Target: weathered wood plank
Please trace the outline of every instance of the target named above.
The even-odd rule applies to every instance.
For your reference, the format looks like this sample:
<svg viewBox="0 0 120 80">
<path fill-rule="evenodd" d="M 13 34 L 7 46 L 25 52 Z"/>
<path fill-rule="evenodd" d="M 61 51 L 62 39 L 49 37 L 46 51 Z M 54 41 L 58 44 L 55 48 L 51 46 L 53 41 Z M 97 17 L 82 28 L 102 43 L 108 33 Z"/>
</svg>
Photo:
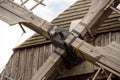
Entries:
<svg viewBox="0 0 120 80">
<path fill-rule="evenodd" d="M 47 29 L 43 28 L 52 24 L 50 23 L 45 20 L 44 20 L 41 18 L 35 15 L 26 9 L 27 8 L 22 7 L 19 5 L 10 0 L 6 0 L 8 1 L 4 1 L 1 5 L 0 3 L 0 11 L 1 9 L 0 14 L 0 19 L 8 23 L 8 24 L 12 25 L 16 24 L 21 23 L 26 26 L 35 31 L 38 33 L 42 34 L 48 38 L 50 38 L 48 34 L 47 35 L 46 30 Z"/>
<path fill-rule="evenodd" d="M 120 42 L 120 32 L 118 30 L 116 33 L 116 41 L 119 42 Z"/>
<path fill-rule="evenodd" d="M 25 68 L 26 64 L 27 54 L 26 49 L 21 49 L 19 53 L 20 56 L 19 61 L 18 73 L 18 77 L 20 77 L 24 80 L 25 80 Z"/>
<path fill-rule="evenodd" d="M 108 33 L 103 34 L 104 36 L 104 46 L 108 45 L 109 43 L 109 37 Z"/>
<path fill-rule="evenodd" d="M 109 8 L 105 10 L 106 5 L 111 1 L 109 0 L 94 0 L 96 1 L 92 1 L 94 2 L 92 3 L 90 8 L 88 12 L 82 20 L 82 21 L 79 22 L 78 26 L 75 26 L 74 30 L 80 33 L 81 33 L 82 37 L 83 36 L 87 33 L 87 30 L 92 36 L 92 32 L 93 34 L 96 30 L 96 28 L 97 30 L 100 26 L 105 20 L 112 12 L 113 11 Z M 115 6 L 119 5 L 118 4 L 118 3 L 114 5 Z M 75 35 L 77 34 L 73 32 Z"/>
<path fill-rule="evenodd" d="M 11 73 L 10 77 L 16 80 L 18 76 L 18 74 L 17 76 L 18 72 L 19 60 L 19 51 L 14 51 L 17 53 L 13 55 L 15 56 L 12 57 L 11 69 Z"/>
<path fill-rule="evenodd" d="M 6 65 L 5 70 L 5 75 L 9 77 L 11 73 L 12 60 L 12 57 L 11 57 Z M 4 79 L 3 78 L 3 80 L 4 80 Z"/>
<path fill-rule="evenodd" d="M 115 41 L 116 39 L 116 34 L 117 33 L 113 32 L 111 37 L 111 41 Z"/>
<path fill-rule="evenodd" d="M 42 48 L 43 49 L 42 47 L 44 46 L 40 47 L 39 48 L 39 53 L 38 66 L 38 71 L 41 66 L 42 66 L 43 62 L 43 58 L 44 56 Z"/>
<path fill-rule="evenodd" d="M 101 34 L 101 47 L 105 46 L 104 45 L 104 36 L 105 35 Z"/>
<path fill-rule="evenodd" d="M 95 36 L 95 46 L 101 46 L 101 37 L 102 36 L 99 35 Z"/>
<path fill-rule="evenodd" d="M 58 74 L 58 70 L 62 70 L 58 67 L 62 66 L 64 66 L 59 64 L 62 62 L 61 56 L 57 54 L 56 55 L 55 53 L 51 55 L 43 65 L 36 73 L 32 78 L 32 80 L 43 80 L 41 79 L 45 80 L 49 80 L 53 79 L 51 80 L 55 79 L 55 78 Z M 63 50 L 59 48 L 58 47 L 57 51 L 60 52 L 61 55 L 65 55 L 65 54 L 64 50 Z M 50 76 L 53 75 L 54 74 L 54 76 Z"/>
<path fill-rule="evenodd" d="M 74 43 L 69 44 L 75 49 L 76 49 L 77 53 L 76 54 L 80 57 L 86 60 L 87 60 L 92 63 L 96 65 L 96 63 L 100 63 L 104 65 L 106 68 L 104 69 L 106 69 L 114 74 L 118 76 L 120 76 L 120 75 L 117 74 L 120 74 L 120 66 L 119 62 L 120 60 L 118 56 L 119 55 L 120 56 L 119 52 L 118 54 L 117 52 L 115 56 L 114 52 L 116 51 L 111 51 L 110 49 L 107 51 L 108 48 L 106 46 L 106 49 L 102 50 L 99 49 L 91 45 L 84 41 L 79 39 L 80 38 L 76 38 L 73 42 Z M 67 41 L 65 41 L 68 45 L 69 43 L 74 37 L 73 35 L 70 35 L 66 40 Z M 109 68 L 111 69 L 108 69 Z"/>
<path fill-rule="evenodd" d="M 33 51 L 34 55 L 33 53 L 33 59 L 32 70 L 32 74 L 33 76 L 38 69 L 38 65 L 39 55 L 40 51 L 39 53 L 39 47 L 34 47 Z"/>
<path fill-rule="evenodd" d="M 32 76 L 32 72 L 33 60 L 33 48 L 30 48 L 28 49 L 27 50 L 26 56 L 27 55 L 25 70 L 25 80 L 30 80 Z"/>
</svg>

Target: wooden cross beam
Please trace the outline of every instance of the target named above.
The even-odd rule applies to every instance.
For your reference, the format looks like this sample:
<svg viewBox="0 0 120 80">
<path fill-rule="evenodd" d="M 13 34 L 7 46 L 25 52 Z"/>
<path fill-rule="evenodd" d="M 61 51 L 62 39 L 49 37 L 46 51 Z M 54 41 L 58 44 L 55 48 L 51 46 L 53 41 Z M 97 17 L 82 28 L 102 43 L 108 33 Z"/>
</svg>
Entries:
<svg viewBox="0 0 120 80">
<path fill-rule="evenodd" d="M 75 33 L 75 31 L 79 33 L 83 36 L 86 36 L 84 35 L 88 32 L 93 38 L 94 31 L 95 32 L 100 26 L 108 17 L 108 16 L 114 11 L 110 8 L 106 6 L 115 7 L 117 6 L 119 2 L 118 3 L 114 3 L 114 0 L 94 0 L 92 3 L 90 8 L 89 9 L 89 10 L 83 19 L 80 20 L 77 26 L 72 26 L 74 27 L 72 31 L 70 31 L 76 35 L 79 35 Z"/>
<path fill-rule="evenodd" d="M 111 0 L 94 0 L 93 4 L 87 14 L 78 25 L 74 31 L 71 33 L 60 28 L 59 30 L 58 27 L 54 26 L 48 22 L 40 18 L 32 13 L 26 9 L 15 3 L 10 0 L 6 0 L 0 4 L 0 19 L 6 22 L 11 25 L 17 24 L 19 23 L 24 25 L 38 33 L 50 39 L 55 39 L 52 41 L 54 41 L 60 44 L 60 46 L 58 45 L 56 46 L 60 47 L 64 47 L 64 43 L 65 44 L 69 47 L 71 46 L 73 50 L 75 50 L 77 55 L 81 58 L 85 59 L 92 63 L 103 67 L 109 71 L 119 76 L 120 72 L 118 71 L 117 70 L 119 66 L 116 68 L 104 62 L 103 60 L 110 61 L 100 56 L 103 55 L 100 51 L 99 51 L 93 46 L 75 36 L 83 35 L 81 36 L 83 36 L 88 32 L 89 32 L 91 31 L 93 33 L 99 26 L 96 25 L 100 24 L 111 14 L 112 10 L 108 7 L 106 9 L 107 4 L 111 3 Z M 43 65 L 37 73 L 33 76 L 32 80 L 49 80 L 50 76 L 50 75 L 54 75 L 54 79 L 57 76 L 55 70 L 59 70 L 60 68 L 58 67 L 57 69 L 55 68 L 56 62 L 59 67 L 60 65 L 59 60 L 61 60 L 61 57 L 62 56 L 53 54 Z M 65 55 L 65 51 L 63 50 L 61 55 Z M 120 3 L 118 2 L 113 5 L 114 6 L 116 6 Z M 49 66 L 45 66 L 49 64 L 51 65 Z M 57 40 L 60 38 L 62 40 Z M 89 30 L 90 28 L 90 31 L 88 31 L 87 30 Z M 62 51 L 58 52 L 61 53 L 61 52 Z M 118 63 L 117 63 L 118 65 L 120 64 Z M 57 37 L 56 35 L 57 33 Z M 100 21 L 101 20 L 103 21 Z"/>
</svg>

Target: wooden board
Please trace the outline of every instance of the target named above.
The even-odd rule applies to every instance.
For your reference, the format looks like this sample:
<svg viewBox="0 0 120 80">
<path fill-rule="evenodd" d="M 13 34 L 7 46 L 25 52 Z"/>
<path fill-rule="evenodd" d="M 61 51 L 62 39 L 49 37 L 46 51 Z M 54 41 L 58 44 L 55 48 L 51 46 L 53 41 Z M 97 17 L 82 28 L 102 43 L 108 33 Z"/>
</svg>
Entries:
<svg viewBox="0 0 120 80">
<path fill-rule="evenodd" d="M 35 74 L 32 78 L 31 80 L 54 80 L 59 73 L 60 70 L 61 72 L 61 68 L 59 67 L 64 66 L 62 62 L 62 59 L 60 55 L 53 53 L 55 54 L 52 54 L 42 66 Z M 57 50 L 61 55 L 65 55 L 65 54 L 64 50 L 63 50 L 59 48 L 57 48 Z"/>
<path fill-rule="evenodd" d="M 99 67 L 102 63 L 102 67 L 107 70 L 116 75 L 120 77 L 120 58 L 119 60 L 120 53 L 117 52 L 112 49 L 110 49 L 107 47 L 104 48 L 106 49 L 99 48 L 99 49 L 91 45 L 84 41 L 79 39 L 80 38 L 76 38 L 75 41 L 72 41 L 74 42 L 70 44 L 75 50 L 76 48 L 77 53 L 76 54 L 80 57 L 86 60 L 87 60 L 92 63 L 96 65 L 99 65 Z M 70 40 L 71 42 L 72 38 L 75 38 L 73 37 L 75 36 L 71 35 L 67 38 L 69 39 L 66 39 L 66 43 L 69 44 Z M 120 46 L 120 44 L 118 43 L 114 45 L 118 45 L 117 46 L 119 45 Z M 120 47 L 118 48 L 120 49 Z"/>
<path fill-rule="evenodd" d="M 88 12 L 85 16 L 79 23 L 77 26 L 74 26 L 74 30 L 80 33 L 81 33 L 82 37 L 83 35 L 84 37 L 87 32 L 92 36 L 93 34 L 96 30 L 96 28 L 97 30 L 100 26 L 107 18 L 112 12 L 113 11 L 109 8 L 108 7 L 105 11 L 105 6 L 106 8 L 107 4 L 109 4 L 110 0 L 97 0 L 93 1 L 94 2 L 90 5 L 92 6 L 90 7 Z M 120 3 L 118 3 L 113 6 L 116 6 Z M 73 32 L 75 35 L 77 34 Z"/>
</svg>

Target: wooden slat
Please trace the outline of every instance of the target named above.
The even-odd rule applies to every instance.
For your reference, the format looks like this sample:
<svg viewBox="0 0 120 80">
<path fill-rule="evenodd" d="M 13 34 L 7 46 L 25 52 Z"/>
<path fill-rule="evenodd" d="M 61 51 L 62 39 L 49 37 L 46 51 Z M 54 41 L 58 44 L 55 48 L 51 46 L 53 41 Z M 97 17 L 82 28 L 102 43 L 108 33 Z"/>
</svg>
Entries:
<svg viewBox="0 0 120 80">
<path fill-rule="evenodd" d="M 120 32 L 116 32 L 116 41 L 119 42 L 120 42 Z"/>
<path fill-rule="evenodd" d="M 79 5 L 74 6 L 69 8 L 69 10 L 71 10 L 75 9 L 81 5 L 81 8 L 84 7 L 84 6 L 89 4 L 90 2 L 90 0 L 88 1 L 84 1 L 77 4 Z"/>
<path fill-rule="evenodd" d="M 43 64 L 44 55 L 43 51 L 44 53 L 43 48 L 44 47 L 40 47 L 39 49 L 39 53 L 38 66 L 38 71 L 39 69 Z M 43 46 L 44 46 L 44 45 L 43 44 Z"/>
<path fill-rule="evenodd" d="M 33 48 L 29 48 L 31 49 L 27 49 L 27 51 L 29 54 L 26 53 L 27 59 L 26 60 L 25 73 L 25 80 L 30 80 L 32 76 L 32 70 L 33 58 Z"/>
<path fill-rule="evenodd" d="M 25 69 L 26 65 L 27 55 L 26 49 L 21 49 L 19 53 L 20 57 L 19 60 L 20 58 L 19 62 L 18 73 L 18 77 L 20 77 L 24 80 L 25 80 L 24 76 L 25 78 Z"/>
<path fill-rule="evenodd" d="M 64 12 L 64 13 L 59 15 L 58 18 L 61 16 L 66 15 L 72 13 L 81 11 L 88 10 L 90 6 L 90 4 L 86 4 L 81 7 L 80 5 L 78 8 L 71 10 L 69 10 L 69 8 L 65 11 Z M 55 18 L 53 21 L 56 20 Z M 74 4 L 74 6 L 75 6 L 75 5 Z"/>
<path fill-rule="evenodd" d="M 14 79 L 13 79 L 5 75 L 2 76 L 4 77 L 0 80 L 7 80 L 5 79 L 12 80 L 16 80 Z M 1 77 L 1 73 L 0 75 Z"/>
<path fill-rule="evenodd" d="M 18 72 L 19 60 L 19 51 L 16 51 L 16 53 L 14 57 L 13 55 L 11 66 L 11 75 L 10 76 L 11 78 L 16 80 L 18 78 L 18 74 L 17 76 Z"/>
<path fill-rule="evenodd" d="M 33 52 L 33 58 L 32 71 L 32 75 L 36 74 L 35 73 L 38 69 L 38 63 L 40 51 L 39 52 L 39 47 L 34 47 Z"/>
<path fill-rule="evenodd" d="M 10 57 L 10 58 L 7 64 L 6 63 L 5 71 L 5 75 L 9 77 L 11 73 L 12 60 L 12 57 Z"/>
</svg>

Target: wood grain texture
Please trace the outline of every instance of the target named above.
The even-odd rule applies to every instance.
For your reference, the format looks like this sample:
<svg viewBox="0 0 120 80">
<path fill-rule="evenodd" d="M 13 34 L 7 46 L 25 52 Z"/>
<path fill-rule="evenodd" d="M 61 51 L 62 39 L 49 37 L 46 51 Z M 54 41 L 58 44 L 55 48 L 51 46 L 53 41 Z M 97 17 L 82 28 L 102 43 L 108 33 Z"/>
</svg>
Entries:
<svg viewBox="0 0 120 80">
<path fill-rule="evenodd" d="M 20 49 L 16 49 L 14 52 L 14 54 L 10 59 L 7 65 L 6 66 L 5 71 L 5 75 L 10 76 L 8 75 L 13 74 L 9 77 L 13 78 L 11 77 L 17 74 L 17 78 L 21 77 L 24 80 L 25 80 L 25 75 L 29 76 L 31 75 L 33 76 L 38 69 L 43 65 L 44 61 L 46 61 L 45 59 L 51 55 L 55 49 L 55 47 L 51 44 L 43 44 L 45 45 L 36 46 L 29 48 Z M 114 39 L 119 42 L 120 42 L 120 31 L 115 31 L 117 32 L 112 32 L 100 34 L 98 34 L 95 36 L 94 45 L 97 46 L 106 46 L 108 43 L 109 42 L 110 44 L 114 35 Z M 80 73 L 73 69 L 72 72 L 64 72 L 68 74 L 66 75 L 70 75 L 73 72 L 75 76 L 75 71 L 76 73 L 77 74 L 84 73 L 86 68 L 87 72 L 89 69 L 89 71 L 93 71 L 97 68 L 94 66 L 91 65 L 93 64 L 88 63 L 89 66 L 90 64 L 91 68 L 87 67 L 87 64 L 83 65 L 82 67 L 81 65 L 82 71 L 80 71 Z M 16 74 L 14 73 L 15 74 L 11 73 L 15 71 L 15 69 L 11 68 L 16 66 L 17 65 L 12 63 L 16 63 L 12 60 L 15 60 L 18 55 L 19 55 L 19 60 L 17 64 L 19 64 L 18 67 L 18 72 Z M 32 65 L 29 61 L 26 65 L 26 63 L 28 60 L 27 54 L 28 56 L 32 55 L 31 51 L 33 52 Z M 29 72 L 32 72 L 29 74 L 26 73 L 29 71 L 26 71 L 26 66 L 27 66 L 30 65 L 29 67 L 31 68 L 28 68 L 33 70 Z M 86 67 L 84 70 L 83 66 Z M 102 43 L 104 42 L 104 44 L 100 44 Z M 29 59 L 31 62 L 30 58 L 29 56 Z M 103 38 L 100 37 L 103 36 Z M 114 49 L 114 48 L 115 47 L 111 48 Z M 119 50 L 117 49 L 116 49 L 117 51 Z M 65 76 L 65 74 L 62 75 Z M 32 49 L 33 47 L 33 51 Z"/>
</svg>

